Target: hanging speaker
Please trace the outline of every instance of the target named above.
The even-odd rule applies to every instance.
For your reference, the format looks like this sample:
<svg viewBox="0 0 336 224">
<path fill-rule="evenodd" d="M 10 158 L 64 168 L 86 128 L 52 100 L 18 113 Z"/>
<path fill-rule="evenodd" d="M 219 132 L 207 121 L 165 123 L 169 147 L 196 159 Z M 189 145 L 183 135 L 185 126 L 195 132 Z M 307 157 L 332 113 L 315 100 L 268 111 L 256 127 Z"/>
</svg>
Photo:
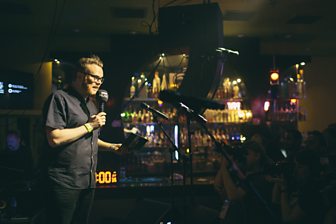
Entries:
<svg viewBox="0 0 336 224">
<path fill-rule="evenodd" d="M 212 4 L 204 4 L 168 7 L 160 8 L 159 13 L 159 37 L 162 49 L 188 49 L 189 60 L 188 67 L 185 74 L 184 79 L 180 86 L 179 91 L 181 94 L 195 97 L 212 97 L 220 82 L 224 67 L 223 60 L 217 56 L 216 48 L 223 46 L 223 24 L 221 11 L 217 3 Z"/>
<path fill-rule="evenodd" d="M 213 3 L 211 4 L 201 4 L 160 8 L 159 13 L 159 34 L 161 43 L 173 45 L 176 47 L 180 46 L 181 47 L 197 45 L 197 46 L 205 48 L 215 48 L 222 45 L 223 37 L 223 30 L 222 13 L 217 3 Z"/>
</svg>

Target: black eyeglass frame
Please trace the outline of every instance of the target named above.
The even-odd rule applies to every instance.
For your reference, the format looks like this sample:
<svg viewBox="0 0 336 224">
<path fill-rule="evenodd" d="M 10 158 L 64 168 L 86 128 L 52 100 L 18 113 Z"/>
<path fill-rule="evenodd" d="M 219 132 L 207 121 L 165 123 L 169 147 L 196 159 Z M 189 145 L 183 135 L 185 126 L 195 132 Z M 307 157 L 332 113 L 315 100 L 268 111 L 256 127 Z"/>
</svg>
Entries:
<svg viewBox="0 0 336 224">
<path fill-rule="evenodd" d="M 96 82 L 98 82 L 103 83 L 104 81 L 104 77 L 100 77 L 96 75 L 86 72 L 82 72 L 83 74 L 91 76 L 94 80 Z"/>
</svg>

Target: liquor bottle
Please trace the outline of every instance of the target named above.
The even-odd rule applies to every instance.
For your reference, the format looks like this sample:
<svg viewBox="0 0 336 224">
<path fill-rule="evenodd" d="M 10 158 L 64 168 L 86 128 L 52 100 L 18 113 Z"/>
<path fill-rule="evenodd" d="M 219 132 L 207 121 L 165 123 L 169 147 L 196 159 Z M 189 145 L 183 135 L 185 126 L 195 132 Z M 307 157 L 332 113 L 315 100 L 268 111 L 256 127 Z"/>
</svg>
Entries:
<svg viewBox="0 0 336 224">
<path fill-rule="evenodd" d="M 139 79 L 138 80 L 138 88 L 139 88 L 143 87 L 142 88 L 139 93 L 139 97 L 142 98 L 147 98 L 148 96 L 148 91 L 146 83 L 147 83 L 147 78 L 146 78 L 144 73 L 142 72 Z"/>
<path fill-rule="evenodd" d="M 225 78 L 223 84 L 224 96 L 222 96 L 226 99 L 232 98 L 231 97 L 231 91 L 232 91 L 231 87 L 231 83 L 229 78 Z"/>
<path fill-rule="evenodd" d="M 159 76 L 159 72 L 156 71 L 154 75 L 153 84 L 152 92 L 153 94 L 153 98 L 156 98 L 157 97 L 159 92 L 160 92 L 160 87 L 161 81 Z"/>
<path fill-rule="evenodd" d="M 169 88 L 168 87 L 166 79 L 166 75 L 164 73 L 162 77 L 161 90 L 165 90 Z"/>
<path fill-rule="evenodd" d="M 240 89 L 238 85 L 236 83 L 234 86 L 233 84 L 232 91 L 233 93 L 232 98 L 236 98 L 234 99 L 240 98 Z"/>
<path fill-rule="evenodd" d="M 152 84 L 148 82 L 147 87 L 148 95 L 147 93 L 148 98 L 153 98 L 153 95 Z"/>
<path fill-rule="evenodd" d="M 134 97 L 132 96 L 134 95 L 136 91 L 135 82 L 135 77 L 133 76 L 131 80 L 130 95 L 130 97 Z"/>
</svg>

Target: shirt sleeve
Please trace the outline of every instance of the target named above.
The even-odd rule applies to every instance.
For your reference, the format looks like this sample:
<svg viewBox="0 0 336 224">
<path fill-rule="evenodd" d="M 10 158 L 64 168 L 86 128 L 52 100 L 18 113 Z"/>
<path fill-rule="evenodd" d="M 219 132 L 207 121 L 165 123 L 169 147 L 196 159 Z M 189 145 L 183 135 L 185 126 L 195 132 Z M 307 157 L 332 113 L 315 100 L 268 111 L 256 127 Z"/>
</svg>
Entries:
<svg viewBox="0 0 336 224">
<path fill-rule="evenodd" d="M 55 129 L 62 129 L 66 127 L 66 118 L 65 103 L 65 99 L 59 94 L 55 94 L 51 96 L 51 97 L 49 105 L 47 105 L 47 110 L 46 117 L 45 126 L 48 127 Z"/>
</svg>

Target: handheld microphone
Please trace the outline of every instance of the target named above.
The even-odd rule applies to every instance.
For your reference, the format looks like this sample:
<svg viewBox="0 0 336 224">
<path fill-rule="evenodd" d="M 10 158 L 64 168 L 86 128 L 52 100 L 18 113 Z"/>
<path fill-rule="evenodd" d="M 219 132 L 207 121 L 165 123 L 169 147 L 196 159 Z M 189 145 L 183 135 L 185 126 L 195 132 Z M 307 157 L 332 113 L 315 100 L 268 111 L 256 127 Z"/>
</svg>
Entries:
<svg viewBox="0 0 336 224">
<path fill-rule="evenodd" d="M 157 110 L 151 107 L 147 104 L 145 103 L 141 103 L 141 107 L 144 108 L 144 109 L 149 111 L 155 115 L 163 119 L 169 120 L 167 119 L 169 119 L 168 116 Z"/>
<path fill-rule="evenodd" d="M 102 89 L 98 90 L 98 91 L 96 95 L 97 100 L 99 104 L 99 112 L 104 112 L 105 103 L 108 101 L 108 92 L 105 90 Z"/>
</svg>

